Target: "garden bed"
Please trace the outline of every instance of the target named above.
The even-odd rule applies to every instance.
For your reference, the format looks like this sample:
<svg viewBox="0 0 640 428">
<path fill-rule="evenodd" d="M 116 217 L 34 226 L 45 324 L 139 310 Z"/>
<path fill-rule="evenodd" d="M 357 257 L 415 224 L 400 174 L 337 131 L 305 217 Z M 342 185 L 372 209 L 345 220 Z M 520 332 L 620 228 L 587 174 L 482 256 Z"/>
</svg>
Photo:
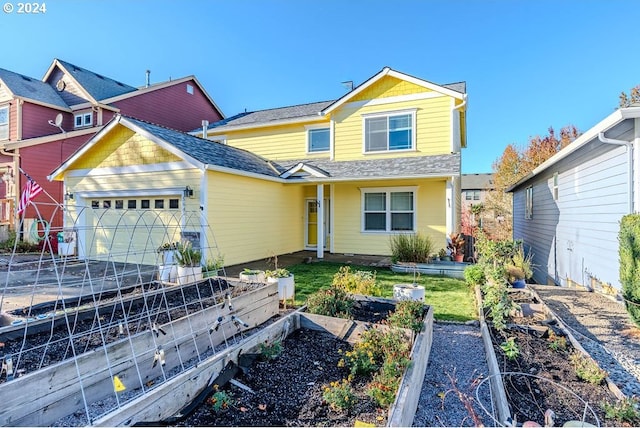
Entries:
<svg viewBox="0 0 640 428">
<path fill-rule="evenodd" d="M 595 370 L 594 363 L 555 317 L 552 312 L 528 290 L 509 290 L 509 295 L 518 308 L 511 312 L 504 329 L 498 329 L 493 323 L 484 328 L 485 343 L 490 343 L 492 349 L 487 352 L 489 358 L 494 355 L 495 361 L 488 364 L 493 368 L 491 378 L 479 387 L 487 387 L 491 384 L 496 401 L 505 400 L 506 403 L 494 403 L 498 411 L 497 415 L 491 414 L 497 424 L 517 423 L 521 424 L 526 421 L 534 421 L 543 426 L 548 426 L 550 416 L 558 427 L 569 421 L 582 421 L 595 425 L 621 425 L 620 421 L 606 419 L 602 403 L 614 403 L 621 393 L 604 377 L 600 382 L 595 381 L 603 373 L 590 372 L 586 375 L 594 384 L 578 377 L 575 365 L 580 360 L 587 367 Z M 485 409 L 492 409 L 491 403 L 481 403 Z M 501 384 L 504 391 L 497 391 Z M 484 325 L 484 316 L 480 319 Z"/>
</svg>

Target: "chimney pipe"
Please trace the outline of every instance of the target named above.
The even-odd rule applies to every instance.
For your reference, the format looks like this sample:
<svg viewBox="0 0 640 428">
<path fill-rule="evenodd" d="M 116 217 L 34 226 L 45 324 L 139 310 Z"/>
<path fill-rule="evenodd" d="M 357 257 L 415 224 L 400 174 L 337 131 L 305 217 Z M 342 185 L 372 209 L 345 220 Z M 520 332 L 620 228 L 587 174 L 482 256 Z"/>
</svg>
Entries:
<svg viewBox="0 0 640 428">
<path fill-rule="evenodd" d="M 207 137 L 209 122 L 208 120 L 202 120 L 203 140 L 209 138 Z"/>
<path fill-rule="evenodd" d="M 150 70 L 146 70 L 146 87 L 148 88 L 150 85 Z"/>
</svg>

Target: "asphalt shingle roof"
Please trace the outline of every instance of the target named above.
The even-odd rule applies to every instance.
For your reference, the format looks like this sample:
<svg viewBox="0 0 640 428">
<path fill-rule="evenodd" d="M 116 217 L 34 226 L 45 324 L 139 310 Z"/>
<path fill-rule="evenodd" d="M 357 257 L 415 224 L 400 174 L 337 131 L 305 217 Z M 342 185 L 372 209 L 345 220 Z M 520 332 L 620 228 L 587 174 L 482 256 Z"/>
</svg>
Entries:
<svg viewBox="0 0 640 428">
<path fill-rule="evenodd" d="M 467 93 L 466 92 L 466 82 L 456 82 L 458 83 L 453 83 L 441 85 L 441 86 L 463 94 Z"/>
<path fill-rule="evenodd" d="M 305 104 L 278 108 L 241 113 L 221 121 L 210 124 L 209 129 L 216 129 L 216 131 L 232 126 L 261 124 L 275 121 L 305 117 L 317 115 L 323 109 L 335 101 L 324 101 Z"/>
<path fill-rule="evenodd" d="M 39 80 L 4 69 L 0 68 L 0 78 L 15 96 L 21 97 L 68 109 L 69 107 L 60 96 L 56 90 L 48 84 Z"/>
<path fill-rule="evenodd" d="M 142 128 L 153 135 L 174 146 L 182 152 L 205 164 L 206 164 L 274 177 L 278 177 L 279 173 L 275 171 L 267 160 L 248 151 L 222 144 L 206 140 L 175 130 L 167 128 L 129 117 L 123 117 L 127 120 Z"/>
<path fill-rule="evenodd" d="M 64 61 L 58 59 L 58 61 L 77 81 L 94 99 L 99 101 L 116 96 L 135 91 L 138 89 L 125 84 Z"/>
<path fill-rule="evenodd" d="M 475 174 L 463 174 L 461 177 L 461 190 L 491 190 L 495 188 L 493 180 L 493 174 L 489 173 L 479 173 Z"/>
</svg>

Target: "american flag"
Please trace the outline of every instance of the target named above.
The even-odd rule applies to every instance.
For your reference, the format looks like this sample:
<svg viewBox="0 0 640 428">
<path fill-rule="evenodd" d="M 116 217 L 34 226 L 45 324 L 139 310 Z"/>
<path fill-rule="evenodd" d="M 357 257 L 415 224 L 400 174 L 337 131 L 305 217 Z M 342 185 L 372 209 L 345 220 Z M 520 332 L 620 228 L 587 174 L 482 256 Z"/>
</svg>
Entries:
<svg viewBox="0 0 640 428">
<path fill-rule="evenodd" d="M 32 179 L 30 177 L 25 185 L 25 186 L 20 199 L 17 213 L 19 217 L 35 197 L 43 191 L 42 187 Z"/>
</svg>

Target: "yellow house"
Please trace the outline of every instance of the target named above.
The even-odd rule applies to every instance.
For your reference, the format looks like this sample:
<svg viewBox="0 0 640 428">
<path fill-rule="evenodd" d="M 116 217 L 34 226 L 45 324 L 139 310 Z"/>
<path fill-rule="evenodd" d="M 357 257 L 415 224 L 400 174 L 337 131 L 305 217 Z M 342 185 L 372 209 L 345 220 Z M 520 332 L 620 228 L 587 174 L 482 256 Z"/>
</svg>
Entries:
<svg viewBox="0 0 640 428">
<path fill-rule="evenodd" d="M 316 251 L 320 259 L 325 252 L 388 255 L 391 234 L 418 232 L 429 234 L 438 248 L 446 245 L 446 234 L 458 229 L 460 206 L 460 150 L 466 146 L 466 96 L 464 83 L 439 85 L 386 68 L 337 100 L 244 113 L 223 120 L 187 134 L 119 115 L 49 177 L 66 182 L 68 211 L 85 212 L 116 231 L 127 208 L 153 211 L 160 224 L 196 234 L 203 249 L 214 243 L 229 265 L 305 249 Z M 130 254 L 143 241 L 146 248 L 168 238 L 166 231 L 154 231 L 141 239 L 133 239 L 129 231 L 118 237 L 106 231 L 101 238 L 87 234 L 78 238 L 80 255 L 89 257 L 94 248 L 104 244 Z M 203 213 L 199 218 L 185 219 L 186 211 Z M 92 226 L 86 215 L 82 225 Z"/>
</svg>

